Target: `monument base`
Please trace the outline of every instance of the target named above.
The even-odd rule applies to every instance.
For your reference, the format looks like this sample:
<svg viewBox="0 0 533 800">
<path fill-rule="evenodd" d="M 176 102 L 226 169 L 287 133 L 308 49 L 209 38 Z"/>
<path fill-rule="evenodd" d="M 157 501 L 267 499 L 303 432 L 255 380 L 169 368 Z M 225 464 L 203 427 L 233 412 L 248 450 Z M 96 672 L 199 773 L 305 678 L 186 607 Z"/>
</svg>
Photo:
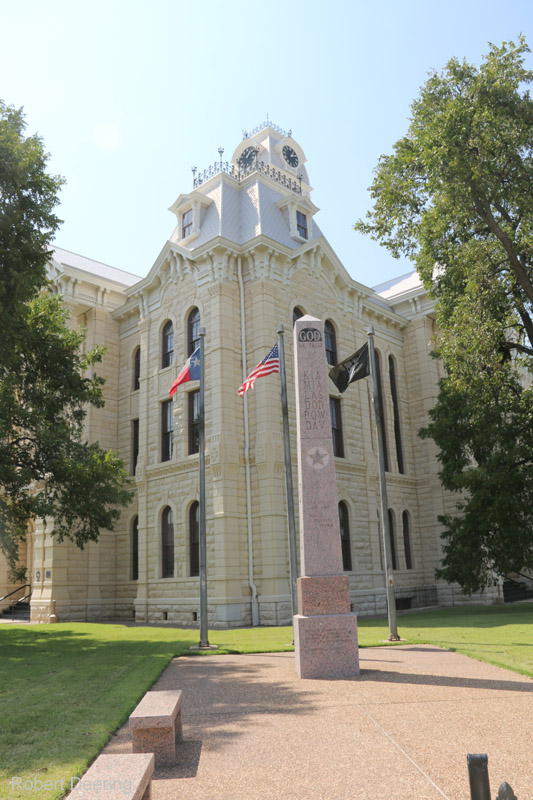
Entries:
<svg viewBox="0 0 533 800">
<path fill-rule="evenodd" d="M 294 616 L 295 668 L 300 678 L 346 678 L 360 675 L 357 634 L 357 617 L 353 614 L 336 614 L 312 616 L 304 616 L 299 614 Z"/>
</svg>

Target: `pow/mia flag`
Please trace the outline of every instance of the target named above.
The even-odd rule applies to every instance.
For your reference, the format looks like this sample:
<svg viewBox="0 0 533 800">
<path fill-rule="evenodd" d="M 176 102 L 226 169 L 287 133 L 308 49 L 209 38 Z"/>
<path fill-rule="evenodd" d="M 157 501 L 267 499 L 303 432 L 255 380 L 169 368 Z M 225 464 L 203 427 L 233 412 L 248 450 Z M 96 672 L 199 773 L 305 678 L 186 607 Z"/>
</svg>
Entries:
<svg viewBox="0 0 533 800">
<path fill-rule="evenodd" d="M 370 374 L 368 343 L 365 343 L 362 347 L 351 356 L 340 363 L 329 371 L 329 376 L 341 393 L 345 391 L 350 383 L 362 379 Z"/>
</svg>

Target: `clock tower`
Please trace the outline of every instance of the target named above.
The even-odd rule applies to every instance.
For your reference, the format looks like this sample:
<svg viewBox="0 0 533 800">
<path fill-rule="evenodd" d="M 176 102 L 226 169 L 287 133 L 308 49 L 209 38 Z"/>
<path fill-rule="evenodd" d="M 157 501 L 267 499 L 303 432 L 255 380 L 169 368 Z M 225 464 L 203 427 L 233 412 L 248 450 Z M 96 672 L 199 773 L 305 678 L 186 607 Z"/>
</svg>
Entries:
<svg viewBox="0 0 533 800">
<path fill-rule="evenodd" d="M 292 134 L 267 121 L 251 131 L 244 131 L 242 142 L 235 148 L 230 162 L 220 160 L 202 171 L 193 170 L 193 192 L 179 196 L 170 210 L 176 214 L 178 224 L 171 240 L 192 250 L 210 241 L 218 235 L 240 246 L 260 235 L 291 249 L 295 249 L 321 237 L 321 233 L 313 218 L 319 209 L 312 203 L 305 153 Z"/>
</svg>

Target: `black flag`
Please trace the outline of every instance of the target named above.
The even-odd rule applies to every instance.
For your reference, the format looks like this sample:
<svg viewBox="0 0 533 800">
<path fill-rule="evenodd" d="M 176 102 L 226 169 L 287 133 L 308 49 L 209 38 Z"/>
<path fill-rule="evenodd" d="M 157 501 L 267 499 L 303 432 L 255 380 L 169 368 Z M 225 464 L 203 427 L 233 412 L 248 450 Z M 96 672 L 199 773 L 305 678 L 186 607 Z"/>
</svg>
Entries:
<svg viewBox="0 0 533 800">
<path fill-rule="evenodd" d="M 329 371 L 329 376 L 342 394 L 345 391 L 350 383 L 362 379 L 370 374 L 368 342 L 351 356 L 340 363 Z"/>
</svg>

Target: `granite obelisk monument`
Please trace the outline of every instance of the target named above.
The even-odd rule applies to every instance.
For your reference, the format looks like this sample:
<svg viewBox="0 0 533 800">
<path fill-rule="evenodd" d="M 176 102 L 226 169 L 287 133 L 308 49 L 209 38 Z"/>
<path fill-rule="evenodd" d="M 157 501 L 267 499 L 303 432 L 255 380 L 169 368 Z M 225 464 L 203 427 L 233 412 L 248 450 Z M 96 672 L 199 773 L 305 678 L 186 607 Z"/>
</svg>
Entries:
<svg viewBox="0 0 533 800">
<path fill-rule="evenodd" d="M 301 576 L 298 580 L 298 613 L 294 617 L 295 662 L 298 675 L 302 678 L 333 678 L 359 675 L 359 666 L 356 616 L 350 613 L 349 579 L 343 573 L 336 480 L 331 425 L 327 367 L 322 321 L 306 315 L 297 320 L 294 327 L 294 342 L 296 390 L 299 505 L 301 564 Z"/>
</svg>

